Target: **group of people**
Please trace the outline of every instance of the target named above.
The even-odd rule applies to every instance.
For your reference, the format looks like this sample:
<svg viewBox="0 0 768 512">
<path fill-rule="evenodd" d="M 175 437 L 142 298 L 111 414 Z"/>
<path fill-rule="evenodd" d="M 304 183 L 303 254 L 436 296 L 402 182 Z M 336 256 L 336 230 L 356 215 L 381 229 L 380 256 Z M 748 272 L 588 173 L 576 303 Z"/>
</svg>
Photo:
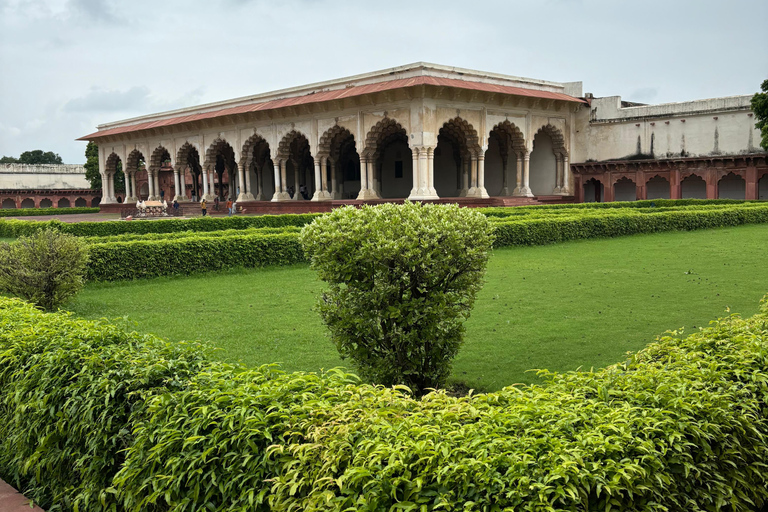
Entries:
<svg viewBox="0 0 768 512">
<path fill-rule="evenodd" d="M 236 209 L 237 207 L 236 202 L 233 202 L 230 198 L 226 201 L 226 205 L 228 216 L 231 216 L 238 211 Z M 207 202 L 205 198 L 200 201 L 202 216 L 207 216 Z M 217 212 L 219 208 L 219 199 L 217 196 L 214 200 L 214 207 Z"/>
</svg>

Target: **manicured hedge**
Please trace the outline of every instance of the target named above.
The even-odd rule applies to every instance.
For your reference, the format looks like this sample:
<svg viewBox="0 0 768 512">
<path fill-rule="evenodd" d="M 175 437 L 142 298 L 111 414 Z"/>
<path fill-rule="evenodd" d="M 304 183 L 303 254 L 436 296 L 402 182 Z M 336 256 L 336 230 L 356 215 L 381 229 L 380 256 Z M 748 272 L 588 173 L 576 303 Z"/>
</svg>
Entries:
<svg viewBox="0 0 768 512">
<path fill-rule="evenodd" d="M 97 207 L 70 207 L 68 208 L 31 208 L 9 209 L 0 209 L 0 217 L 25 216 L 61 215 L 72 214 L 97 213 L 101 210 Z"/>
<path fill-rule="evenodd" d="M 768 222 L 768 204 L 756 206 L 735 205 L 730 207 L 699 210 L 678 210 L 640 214 L 630 211 L 608 215 L 580 215 L 501 221 L 494 222 L 496 239 L 495 248 L 513 245 L 541 245 L 579 239 L 622 236 L 635 234 L 679 230 L 691 230 Z"/>
<path fill-rule="evenodd" d="M 112 280 L 146 278 L 168 275 L 182 275 L 238 267 L 259 267 L 269 265 L 286 265 L 306 261 L 299 242 L 297 233 L 282 234 L 251 234 L 220 236 L 192 236 L 178 239 L 98 243 L 90 245 L 90 257 L 87 278 L 95 280 Z"/>
<path fill-rule="evenodd" d="M 51 228 L 77 236 L 111 236 L 129 233 L 167 233 L 187 231 L 198 231 L 202 232 L 267 227 L 280 227 L 293 226 L 300 227 L 311 222 L 320 214 L 288 214 L 284 215 L 239 216 L 229 217 L 198 217 L 187 219 L 169 219 L 146 221 L 116 221 L 94 222 L 64 223 L 57 220 L 38 222 L 9 219 L 0 219 L 0 237 L 16 237 L 30 234 L 40 229 Z"/>
<path fill-rule="evenodd" d="M 294 226 L 256 228 L 234 229 L 215 231 L 184 231 L 169 233 L 154 233 L 140 234 L 130 233 L 119 235 L 96 237 L 82 237 L 88 243 L 102 243 L 113 242 L 161 240 L 179 239 L 193 237 L 220 237 L 238 235 L 299 233 L 302 229 Z"/>
<path fill-rule="evenodd" d="M 0 299 L 0 475 L 50 510 L 200 511 L 390 511 L 501 511 L 586 510 L 617 511 L 722 510 L 741 512 L 760 510 L 768 498 L 768 303 L 752 319 L 729 317 L 685 338 L 672 332 L 623 363 L 601 371 L 546 374 L 547 384 L 455 398 L 438 391 L 416 401 L 404 390 L 360 385 L 353 376 L 336 371 L 325 374 L 283 374 L 273 368 L 247 369 L 205 362 L 199 347 L 167 344 L 153 337 L 124 334 L 108 325 L 75 320 L 62 314 L 43 314 L 15 300 Z"/>
</svg>

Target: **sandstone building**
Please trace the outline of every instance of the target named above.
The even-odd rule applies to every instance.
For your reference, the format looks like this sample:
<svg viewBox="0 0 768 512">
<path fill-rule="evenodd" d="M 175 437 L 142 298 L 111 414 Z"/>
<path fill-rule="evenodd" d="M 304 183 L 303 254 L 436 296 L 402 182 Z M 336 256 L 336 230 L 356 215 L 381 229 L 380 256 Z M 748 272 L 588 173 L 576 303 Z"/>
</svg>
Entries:
<svg viewBox="0 0 768 512">
<path fill-rule="evenodd" d="M 583 94 L 581 82 L 559 83 L 421 63 L 391 69 L 100 125 L 97 132 L 80 138 L 98 143 L 104 189 L 101 207 L 117 202 L 113 186 L 118 161 L 126 173 L 128 203 L 139 197 L 190 200 L 230 196 L 264 211 L 283 205 L 319 211 L 341 201 L 376 201 L 392 199 L 447 200 L 478 204 L 514 204 L 550 201 L 603 201 L 669 197 L 737 197 L 751 199 L 768 197 L 766 154 L 756 146 L 759 138 L 749 106 L 750 95 L 654 106 L 625 103 L 618 97 L 596 98 Z"/>
<path fill-rule="evenodd" d="M 92 190 L 89 183 L 85 178 L 85 168 L 81 165 L 31 165 L 15 163 L 11 164 L 0 164 L 0 208 L 48 208 L 83 207 L 98 206 L 101 198 L 101 191 Z"/>
</svg>

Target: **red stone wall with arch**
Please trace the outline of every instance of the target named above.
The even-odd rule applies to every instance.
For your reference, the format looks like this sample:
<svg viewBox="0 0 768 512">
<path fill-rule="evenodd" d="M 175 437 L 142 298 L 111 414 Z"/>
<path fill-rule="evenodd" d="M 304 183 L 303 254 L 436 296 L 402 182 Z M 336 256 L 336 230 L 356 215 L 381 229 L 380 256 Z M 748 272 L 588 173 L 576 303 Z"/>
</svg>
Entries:
<svg viewBox="0 0 768 512">
<path fill-rule="evenodd" d="M 10 190 L 0 190 L 0 207 L 4 209 L 21 208 L 56 208 L 79 207 L 94 207 L 99 205 L 102 194 L 100 190 Z"/>
</svg>

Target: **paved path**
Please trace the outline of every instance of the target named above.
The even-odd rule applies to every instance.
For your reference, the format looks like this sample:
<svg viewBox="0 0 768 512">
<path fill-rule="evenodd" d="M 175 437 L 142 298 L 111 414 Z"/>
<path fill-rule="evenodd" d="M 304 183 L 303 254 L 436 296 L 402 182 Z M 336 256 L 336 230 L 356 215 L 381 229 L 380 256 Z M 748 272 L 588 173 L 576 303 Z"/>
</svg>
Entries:
<svg viewBox="0 0 768 512">
<path fill-rule="evenodd" d="M 0 480 L 0 512 L 44 512 L 43 509 L 36 506 L 30 508 L 30 500 L 25 497 L 9 485 L 2 480 Z"/>
</svg>

